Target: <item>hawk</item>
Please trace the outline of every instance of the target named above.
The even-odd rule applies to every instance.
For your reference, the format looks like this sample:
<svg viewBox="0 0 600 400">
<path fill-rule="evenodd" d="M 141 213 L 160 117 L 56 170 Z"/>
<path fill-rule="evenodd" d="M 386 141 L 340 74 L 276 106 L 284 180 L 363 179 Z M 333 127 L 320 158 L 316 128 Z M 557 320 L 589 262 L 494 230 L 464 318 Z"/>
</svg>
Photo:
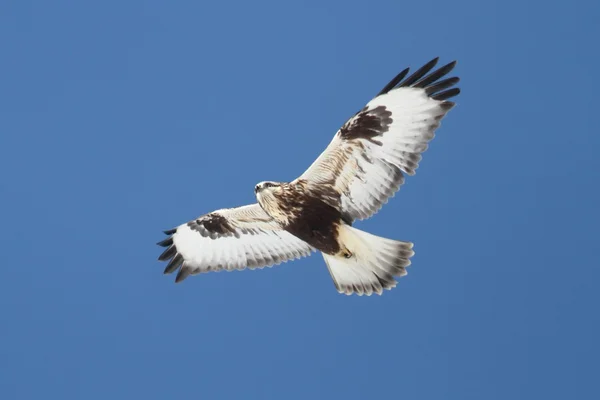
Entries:
<svg viewBox="0 0 600 400">
<path fill-rule="evenodd" d="M 314 251 L 321 251 L 338 293 L 369 295 L 397 286 L 396 277 L 404 276 L 414 254 L 412 243 L 384 238 L 359 230 L 352 226 L 354 221 L 368 218 L 375 214 L 402 185 L 406 175 L 414 175 L 420 161 L 442 119 L 456 103 L 448 100 L 460 94 L 458 77 L 445 78 L 456 65 L 455 61 L 434 70 L 438 61 L 436 57 L 408 77 L 409 67 L 399 73 L 363 108 L 353 116 L 339 129 L 326 149 L 302 175 L 290 182 L 261 181 L 254 187 L 257 203 L 240 207 L 216 210 L 165 232 L 169 237 L 157 244 L 167 248 L 157 259 L 168 262 L 164 273 L 178 272 L 175 281 L 179 282 L 191 275 L 212 271 L 262 268 L 310 255 Z"/>
</svg>

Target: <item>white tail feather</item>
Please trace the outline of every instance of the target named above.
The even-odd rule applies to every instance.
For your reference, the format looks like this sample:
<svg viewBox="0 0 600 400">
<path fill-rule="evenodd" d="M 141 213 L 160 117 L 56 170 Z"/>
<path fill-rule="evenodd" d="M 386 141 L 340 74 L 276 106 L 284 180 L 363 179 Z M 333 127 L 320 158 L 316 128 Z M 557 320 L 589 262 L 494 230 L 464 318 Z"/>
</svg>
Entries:
<svg viewBox="0 0 600 400">
<path fill-rule="evenodd" d="M 393 240 L 379 237 L 352 227 L 348 225 L 342 225 L 339 229 L 338 242 L 352 254 L 348 259 L 340 255 L 336 256 L 323 253 L 324 258 L 338 291 L 349 295 L 353 293 L 370 295 L 374 292 L 380 295 L 386 289 L 390 289 L 396 286 L 395 276 L 400 277 L 406 275 L 406 269 L 410 264 L 409 258 L 414 255 L 412 243 Z"/>
</svg>

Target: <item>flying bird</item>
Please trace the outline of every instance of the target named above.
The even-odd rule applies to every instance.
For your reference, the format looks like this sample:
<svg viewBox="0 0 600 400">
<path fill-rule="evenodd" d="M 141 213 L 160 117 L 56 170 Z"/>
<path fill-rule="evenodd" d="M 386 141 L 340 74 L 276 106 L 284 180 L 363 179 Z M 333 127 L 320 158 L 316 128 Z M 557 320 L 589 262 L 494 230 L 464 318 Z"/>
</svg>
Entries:
<svg viewBox="0 0 600 400">
<path fill-rule="evenodd" d="M 290 182 L 261 181 L 254 187 L 257 203 L 240 207 L 216 210 L 165 232 L 169 237 L 157 244 L 167 248 L 159 257 L 159 261 L 168 261 L 165 274 L 178 271 L 175 281 L 179 282 L 191 275 L 212 271 L 262 268 L 310 255 L 314 251 L 321 251 L 338 293 L 369 295 L 397 286 L 396 277 L 404 276 L 414 254 L 412 243 L 384 238 L 359 230 L 352 226 L 354 221 L 368 218 L 375 214 L 402 185 L 406 175 L 414 175 L 420 161 L 442 119 L 456 103 L 448 100 L 460 94 L 458 77 L 445 78 L 456 65 L 455 61 L 434 70 L 439 58 L 435 58 L 407 77 L 410 68 L 405 69 L 396 76 L 363 108 L 343 124 L 325 150 L 302 175 Z"/>
</svg>

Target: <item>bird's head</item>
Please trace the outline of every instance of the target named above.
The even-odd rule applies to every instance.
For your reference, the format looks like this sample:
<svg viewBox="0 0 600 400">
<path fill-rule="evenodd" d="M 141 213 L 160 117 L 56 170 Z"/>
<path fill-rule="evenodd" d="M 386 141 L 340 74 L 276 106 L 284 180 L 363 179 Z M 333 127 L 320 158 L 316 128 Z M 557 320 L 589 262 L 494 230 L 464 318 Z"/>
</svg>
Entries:
<svg viewBox="0 0 600 400">
<path fill-rule="evenodd" d="M 262 193 L 265 192 L 271 192 L 271 193 L 278 190 L 281 190 L 282 184 L 283 183 L 277 182 L 268 181 L 264 181 L 259 183 L 255 186 L 255 192 L 257 196 Z"/>
<path fill-rule="evenodd" d="M 259 183 L 255 187 L 255 194 L 258 202 L 265 210 L 273 208 L 277 202 L 276 199 L 276 195 L 281 194 L 282 190 L 282 183 L 269 181 L 264 181 Z"/>
</svg>

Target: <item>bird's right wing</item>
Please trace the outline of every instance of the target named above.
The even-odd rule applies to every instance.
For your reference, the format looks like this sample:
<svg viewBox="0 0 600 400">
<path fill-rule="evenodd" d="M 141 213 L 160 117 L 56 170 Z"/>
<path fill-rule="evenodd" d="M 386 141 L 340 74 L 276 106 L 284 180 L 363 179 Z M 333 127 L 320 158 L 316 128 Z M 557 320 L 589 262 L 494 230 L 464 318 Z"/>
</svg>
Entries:
<svg viewBox="0 0 600 400">
<path fill-rule="evenodd" d="M 169 237 L 157 244 L 167 248 L 159 257 L 160 262 L 170 260 L 164 273 L 171 273 L 179 269 L 175 282 L 180 282 L 191 274 L 224 270 L 240 270 L 246 268 L 261 268 L 310 255 L 314 250 L 311 246 L 284 230 L 257 204 L 237 208 L 217 210 L 165 232 Z"/>
</svg>

